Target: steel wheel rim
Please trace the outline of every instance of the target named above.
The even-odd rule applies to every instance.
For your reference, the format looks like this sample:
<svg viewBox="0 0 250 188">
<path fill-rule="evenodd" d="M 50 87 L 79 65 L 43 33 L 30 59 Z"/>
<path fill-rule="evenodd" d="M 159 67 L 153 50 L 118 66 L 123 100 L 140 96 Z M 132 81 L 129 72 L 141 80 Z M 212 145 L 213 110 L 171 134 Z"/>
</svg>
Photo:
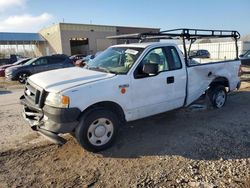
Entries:
<svg viewBox="0 0 250 188">
<path fill-rule="evenodd" d="M 22 83 L 26 81 L 27 79 L 27 74 L 21 74 L 19 77 L 19 79 Z"/>
<path fill-rule="evenodd" d="M 216 96 L 215 103 L 216 101 L 216 105 L 219 109 L 220 108 L 224 105 L 226 99 L 226 95 L 224 91 L 220 91 Z"/>
<path fill-rule="evenodd" d="M 104 118 L 99 118 L 92 122 L 88 129 L 87 135 L 89 142 L 93 145 L 97 146 L 101 146 L 107 143 L 111 140 L 112 137 L 114 132 L 114 128 L 113 124 L 110 119 Z"/>
</svg>

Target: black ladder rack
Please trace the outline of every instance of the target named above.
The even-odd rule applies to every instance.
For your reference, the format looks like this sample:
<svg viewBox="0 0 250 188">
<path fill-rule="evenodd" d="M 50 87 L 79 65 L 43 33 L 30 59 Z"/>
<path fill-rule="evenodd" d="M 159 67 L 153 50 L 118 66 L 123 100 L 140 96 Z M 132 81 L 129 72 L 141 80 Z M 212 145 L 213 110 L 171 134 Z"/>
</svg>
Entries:
<svg viewBox="0 0 250 188">
<path fill-rule="evenodd" d="M 187 64 L 187 61 L 188 57 L 191 46 L 197 39 L 212 38 L 231 38 L 235 41 L 236 49 L 236 59 L 238 59 L 238 47 L 237 42 L 240 38 L 240 34 L 238 31 L 232 30 L 216 30 L 196 29 L 181 28 L 179 29 L 175 29 L 162 31 L 155 33 L 151 32 L 147 33 L 141 33 L 129 34 L 106 37 L 109 39 L 125 39 L 127 40 L 132 39 L 136 39 L 140 41 L 138 42 L 143 42 L 147 40 L 158 39 L 181 39 L 183 43 L 184 53 L 186 61 Z M 188 52 L 187 53 L 186 44 L 186 40 L 191 41 L 190 44 Z"/>
<path fill-rule="evenodd" d="M 167 30 L 155 33 L 151 32 L 145 33 L 140 33 L 128 34 L 106 37 L 109 39 L 135 39 L 142 40 L 142 41 L 146 39 L 178 39 L 183 37 L 186 39 L 192 39 L 213 38 L 232 38 L 239 39 L 240 35 L 238 31 L 226 30 L 214 30 L 196 29 L 192 29 L 183 28 L 179 29 Z"/>
</svg>

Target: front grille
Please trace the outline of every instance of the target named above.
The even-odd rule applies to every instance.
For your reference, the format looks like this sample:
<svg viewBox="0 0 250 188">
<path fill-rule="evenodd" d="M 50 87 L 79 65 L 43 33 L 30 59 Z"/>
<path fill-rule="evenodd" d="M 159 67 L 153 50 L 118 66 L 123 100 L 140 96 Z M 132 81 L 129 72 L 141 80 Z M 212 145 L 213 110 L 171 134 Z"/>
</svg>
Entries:
<svg viewBox="0 0 250 188">
<path fill-rule="evenodd" d="M 45 90 L 36 86 L 29 81 L 27 81 L 26 84 L 24 92 L 24 95 L 27 101 L 33 105 L 35 105 L 40 108 L 42 108 L 44 105 L 45 100 L 46 96 L 46 94 L 47 94 Z"/>
</svg>

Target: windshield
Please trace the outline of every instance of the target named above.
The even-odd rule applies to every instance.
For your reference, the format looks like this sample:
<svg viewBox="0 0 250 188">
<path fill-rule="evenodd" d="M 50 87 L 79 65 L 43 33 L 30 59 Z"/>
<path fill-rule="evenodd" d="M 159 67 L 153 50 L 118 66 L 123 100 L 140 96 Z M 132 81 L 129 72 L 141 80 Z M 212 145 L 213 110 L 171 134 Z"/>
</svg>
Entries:
<svg viewBox="0 0 250 188">
<path fill-rule="evenodd" d="M 90 62 L 87 64 L 87 68 L 89 69 L 106 72 L 118 74 L 125 74 L 129 71 L 132 66 L 136 61 L 142 52 L 144 48 L 139 48 L 119 47 L 113 47 L 107 49 L 100 54 Z"/>
<path fill-rule="evenodd" d="M 22 62 L 26 61 L 29 62 L 27 60 L 29 59 L 22 59 L 20 60 L 19 60 L 16 62 L 12 64 L 14 65 L 25 64 Z"/>
<path fill-rule="evenodd" d="M 35 60 L 36 62 L 37 58 L 33 58 L 35 59 L 32 59 L 26 62 L 24 65 L 31 65 Z"/>
<path fill-rule="evenodd" d="M 245 57 L 250 57 L 250 50 L 246 52 L 244 56 Z"/>
<path fill-rule="evenodd" d="M 13 64 L 13 65 L 17 65 L 21 62 L 23 61 L 21 60 L 18 61 L 14 63 Z"/>
</svg>

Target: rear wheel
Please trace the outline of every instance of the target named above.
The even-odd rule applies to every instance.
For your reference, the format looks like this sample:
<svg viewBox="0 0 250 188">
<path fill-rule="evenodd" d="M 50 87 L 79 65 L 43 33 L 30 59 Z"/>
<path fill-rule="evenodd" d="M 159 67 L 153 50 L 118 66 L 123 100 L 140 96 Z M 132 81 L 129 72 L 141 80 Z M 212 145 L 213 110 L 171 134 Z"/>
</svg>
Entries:
<svg viewBox="0 0 250 188">
<path fill-rule="evenodd" d="M 225 105 L 227 98 L 227 92 L 224 86 L 220 85 L 216 86 L 214 86 L 209 89 L 208 91 L 208 95 L 211 103 L 214 108 L 221 108 Z"/>
<path fill-rule="evenodd" d="M 82 116 L 81 120 L 77 128 L 76 127 L 75 135 L 77 140 L 82 147 L 89 151 L 93 152 L 97 152 L 106 149 L 111 146 L 117 133 L 118 125 L 118 118 L 116 114 L 111 111 L 110 111 L 103 109 L 96 109 Z"/>
<path fill-rule="evenodd" d="M 19 73 L 18 76 L 18 80 L 21 84 L 25 84 L 27 80 L 27 79 L 30 75 L 30 74 L 26 72 L 21 72 L 23 73 Z"/>
</svg>

